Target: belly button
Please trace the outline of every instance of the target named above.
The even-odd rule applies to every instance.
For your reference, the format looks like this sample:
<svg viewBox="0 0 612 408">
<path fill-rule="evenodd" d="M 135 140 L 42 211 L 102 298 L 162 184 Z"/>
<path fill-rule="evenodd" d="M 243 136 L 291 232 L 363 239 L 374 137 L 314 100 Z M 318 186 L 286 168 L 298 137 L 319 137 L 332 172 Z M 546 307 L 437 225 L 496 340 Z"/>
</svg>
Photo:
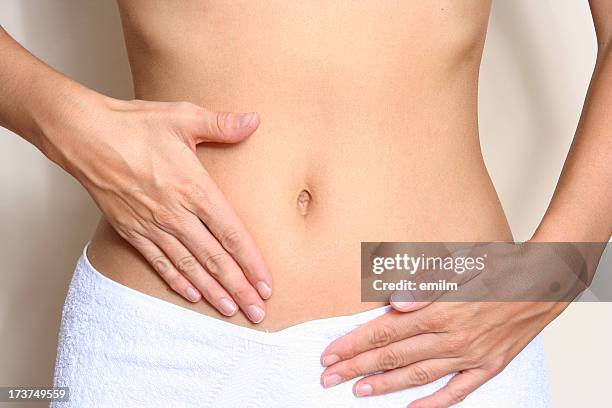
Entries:
<svg viewBox="0 0 612 408">
<path fill-rule="evenodd" d="M 299 194 L 297 198 L 298 211 L 299 210 L 301 214 L 301 215 L 306 216 L 308 212 L 310 205 L 312 201 L 312 197 L 311 193 L 307 190 L 302 190 Z"/>
</svg>

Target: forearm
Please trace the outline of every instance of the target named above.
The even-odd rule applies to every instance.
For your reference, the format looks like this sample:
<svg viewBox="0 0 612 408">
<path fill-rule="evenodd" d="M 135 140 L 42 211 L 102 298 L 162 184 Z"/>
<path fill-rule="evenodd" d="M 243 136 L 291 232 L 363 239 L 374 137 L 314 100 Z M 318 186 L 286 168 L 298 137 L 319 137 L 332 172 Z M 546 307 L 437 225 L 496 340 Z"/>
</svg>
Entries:
<svg viewBox="0 0 612 408">
<path fill-rule="evenodd" d="M 537 241 L 601 242 L 608 241 L 612 230 L 612 124 L 610 119 L 612 115 L 612 54 L 609 47 L 600 47 L 600 51 L 579 124 L 573 142 L 552 200 L 532 240 Z"/>
<path fill-rule="evenodd" d="M 61 131 L 67 126 L 74 126 L 90 112 L 93 104 L 99 103 L 104 97 L 59 73 L 35 57 L 14 40 L 0 26 L 0 89 L 0 125 L 19 135 L 34 145 L 52 160 L 65 167 L 62 156 L 56 147 L 62 143 L 70 143 L 74 141 L 62 140 L 62 135 L 70 133 Z"/>
<path fill-rule="evenodd" d="M 73 175 L 86 189 L 117 233 L 137 250 L 170 288 L 191 302 L 207 301 L 225 316 L 234 316 L 240 308 L 253 323 L 260 323 L 266 314 L 264 300 L 271 296 L 273 284 L 269 270 L 253 239 L 195 153 L 197 143 L 238 143 L 252 134 L 259 126 L 259 116 L 255 113 L 214 112 L 186 102 L 120 101 L 89 90 L 48 67 L 25 50 L 0 28 L 0 125 L 9 128 L 35 145 L 48 157 Z M 226 261 L 214 266 L 214 271 L 209 273 L 205 266 L 210 266 L 210 254 L 217 254 Z M 225 243 L 230 236 L 236 237 L 229 246 Z"/>
</svg>

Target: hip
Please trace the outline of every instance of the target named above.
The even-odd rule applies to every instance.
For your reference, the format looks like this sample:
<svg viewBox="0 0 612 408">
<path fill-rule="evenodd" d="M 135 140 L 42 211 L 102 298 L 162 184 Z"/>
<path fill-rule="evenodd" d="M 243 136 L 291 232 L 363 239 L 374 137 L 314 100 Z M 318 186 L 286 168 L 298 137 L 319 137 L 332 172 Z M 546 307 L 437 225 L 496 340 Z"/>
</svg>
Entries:
<svg viewBox="0 0 612 408">
<path fill-rule="evenodd" d="M 129 406 L 225 407 L 242 406 L 265 407 L 296 406 L 399 407 L 441 388 L 452 376 L 446 377 L 430 384 L 379 397 L 356 399 L 352 394 L 352 381 L 326 390 L 318 384 L 322 368 L 319 363 L 319 356 L 329 342 L 389 310 L 385 307 L 357 314 L 314 320 L 269 333 L 238 326 L 187 310 L 123 286 L 105 277 L 93 268 L 84 254 L 79 261 L 69 289 L 63 313 L 55 375 L 55 386 L 66 386 L 71 388 L 71 402 L 57 403 L 56 407 L 89 406 Z M 547 381 L 541 340 L 537 337 L 508 366 L 505 370 L 467 398 L 460 406 L 471 407 L 513 407 L 518 406 L 549 407 Z"/>
</svg>

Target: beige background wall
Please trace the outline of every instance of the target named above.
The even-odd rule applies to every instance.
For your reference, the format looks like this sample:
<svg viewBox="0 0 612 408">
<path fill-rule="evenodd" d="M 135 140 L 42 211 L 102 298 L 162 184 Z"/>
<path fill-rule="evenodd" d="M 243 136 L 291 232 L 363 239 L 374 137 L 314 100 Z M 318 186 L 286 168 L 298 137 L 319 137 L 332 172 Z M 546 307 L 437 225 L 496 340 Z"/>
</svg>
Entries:
<svg viewBox="0 0 612 408">
<path fill-rule="evenodd" d="M 483 152 L 517 240 L 527 239 L 536 226 L 550 198 L 577 122 L 595 58 L 594 33 L 586 0 L 496 0 L 494 5 L 481 76 L 480 118 Z M 47 385 L 51 382 L 60 312 L 67 285 L 76 260 L 96 221 L 99 212 L 78 184 L 51 164 L 33 148 L 8 131 L 0 129 L 0 300 L 0 385 Z M 91 87 L 115 97 L 130 98 L 132 89 L 117 10 L 113 0 L 3 0 L 0 4 L 0 24 L 30 50 L 51 65 Z M 612 359 L 612 304 L 575 304 L 545 331 L 554 407 L 604 407 L 612 380 L 612 370 L 605 369 Z"/>
</svg>

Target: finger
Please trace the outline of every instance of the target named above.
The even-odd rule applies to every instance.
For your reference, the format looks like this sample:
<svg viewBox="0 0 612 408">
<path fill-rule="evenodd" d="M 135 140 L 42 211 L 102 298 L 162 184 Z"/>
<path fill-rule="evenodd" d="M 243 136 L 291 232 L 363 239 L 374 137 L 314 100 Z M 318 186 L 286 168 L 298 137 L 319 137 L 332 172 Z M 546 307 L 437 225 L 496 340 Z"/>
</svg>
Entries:
<svg viewBox="0 0 612 408">
<path fill-rule="evenodd" d="M 462 371 L 451 379 L 448 384 L 431 395 L 417 400 L 408 405 L 409 408 L 444 408 L 449 407 L 462 401 L 471 393 L 489 380 L 490 375 L 486 370 L 479 368 Z"/>
<path fill-rule="evenodd" d="M 326 367 L 343 360 L 349 359 L 359 354 L 372 349 L 384 347 L 394 342 L 420 334 L 430 332 L 435 332 L 439 322 L 441 326 L 443 322 L 433 321 L 428 321 L 429 313 L 415 314 L 405 314 L 392 310 L 377 318 L 374 319 L 332 342 L 325 350 L 322 354 L 321 364 Z"/>
<path fill-rule="evenodd" d="M 327 368 L 321 376 L 321 383 L 326 387 L 350 380 L 359 377 L 378 372 L 397 369 L 429 358 L 451 357 L 451 353 L 445 349 L 445 343 L 440 340 L 439 334 L 423 334 L 393 343 L 385 347 L 367 351 L 348 360 L 342 361 Z"/>
<path fill-rule="evenodd" d="M 465 285 L 477 276 L 481 274 L 482 270 L 478 269 L 462 269 L 458 267 L 454 269 L 436 269 L 420 271 L 411 279 L 416 289 L 410 290 L 395 291 L 391 296 L 390 303 L 393 308 L 401 312 L 412 312 L 423 308 L 438 300 L 443 297 L 448 301 L 457 300 L 456 298 L 463 289 Z M 463 259 L 467 252 L 468 256 L 473 248 L 456 250 L 453 252 L 449 252 L 447 258 L 458 259 Z M 439 285 L 443 282 L 443 288 Z"/>
<path fill-rule="evenodd" d="M 434 301 L 423 301 L 419 302 L 407 300 L 406 301 L 406 297 L 410 295 L 402 294 L 402 300 L 397 300 L 398 298 L 393 294 L 390 300 L 390 305 L 396 310 L 400 312 L 405 312 L 403 313 L 415 311 L 423 308 L 427 306 Z"/>
<path fill-rule="evenodd" d="M 431 291 L 427 291 L 419 289 L 409 290 L 394 291 L 390 298 L 390 305 L 396 310 L 400 312 L 412 312 L 424 308 L 439 298 L 445 292 L 440 290 Z M 449 279 L 453 281 L 455 277 L 446 271 L 438 271 L 435 270 L 431 271 L 420 272 L 410 281 L 414 282 L 415 287 L 420 288 L 420 283 L 433 282 Z"/>
<path fill-rule="evenodd" d="M 207 179 L 204 183 L 204 193 L 192 199 L 191 208 L 187 209 L 196 215 L 205 225 L 224 249 L 228 252 L 237 263 L 248 280 L 257 290 L 263 299 L 268 299 L 272 294 L 272 278 L 268 268 L 263 258 L 253 239 L 244 226 L 225 197 L 211 179 Z"/>
<path fill-rule="evenodd" d="M 220 113 L 201 108 L 195 111 L 195 115 L 192 122 L 188 124 L 188 131 L 194 139 L 195 143 L 209 142 L 226 143 L 236 143 L 241 141 L 253 133 L 257 128 L 259 124 L 259 116 L 258 112 L 242 113 L 222 112 Z"/>
<path fill-rule="evenodd" d="M 423 309 L 444 292 L 427 290 L 418 286 L 422 283 L 433 282 L 440 280 L 453 280 L 453 272 L 441 269 L 442 263 L 436 263 L 435 259 L 447 259 L 450 255 L 450 250 L 442 243 L 418 243 L 404 242 L 400 243 L 382 242 L 371 253 L 370 260 L 373 265 L 378 261 L 379 267 L 383 266 L 380 262 L 386 262 L 390 259 L 402 258 L 404 262 L 402 266 L 384 267 L 384 281 L 389 282 L 398 282 L 406 278 L 406 273 L 410 272 L 410 284 L 411 290 L 399 290 L 392 292 L 389 299 L 392 307 L 396 310 L 402 312 L 408 312 Z M 426 263 L 424 259 L 433 259 L 431 263 Z M 410 257 L 412 262 L 407 261 Z M 415 259 L 421 262 L 414 262 Z"/>
<path fill-rule="evenodd" d="M 155 235 L 155 239 L 174 265 L 176 270 L 195 286 L 209 303 L 222 314 L 226 316 L 230 316 L 234 315 L 238 308 L 231 296 L 202 266 L 196 257 L 179 241 L 173 236 L 163 231 L 158 231 Z"/>
<path fill-rule="evenodd" d="M 179 228 L 176 233 L 183 242 L 198 243 L 197 248 L 193 252 L 197 261 L 192 259 L 185 263 L 190 267 L 181 266 L 180 270 L 185 270 L 188 278 L 198 287 L 208 285 L 216 291 L 217 295 L 223 292 L 225 298 L 228 292 L 253 323 L 260 323 L 265 316 L 264 305 L 259 295 L 248 281 L 232 257 L 227 253 L 199 220 L 191 214 L 186 214 L 182 220 L 178 222 Z M 165 237 L 160 239 L 174 242 L 167 242 L 166 245 L 171 246 L 174 251 L 183 246 L 181 242 L 170 234 L 164 233 Z M 220 285 L 213 285 L 213 281 Z M 212 305 L 222 303 L 218 301 Z M 222 287 L 222 292 L 218 290 Z"/>
<path fill-rule="evenodd" d="M 366 377 L 356 382 L 353 387 L 354 396 L 361 397 L 381 395 L 414 387 L 428 384 L 454 372 L 458 370 L 459 364 L 459 359 L 431 359 L 418 362 L 405 367 Z"/>
<path fill-rule="evenodd" d="M 125 238 L 133 247 L 137 249 L 163 280 L 177 293 L 186 299 L 191 302 L 198 302 L 201 298 L 201 293 L 183 276 L 179 273 L 161 249 L 147 238 L 139 234 L 135 233 L 131 236 Z"/>
</svg>

